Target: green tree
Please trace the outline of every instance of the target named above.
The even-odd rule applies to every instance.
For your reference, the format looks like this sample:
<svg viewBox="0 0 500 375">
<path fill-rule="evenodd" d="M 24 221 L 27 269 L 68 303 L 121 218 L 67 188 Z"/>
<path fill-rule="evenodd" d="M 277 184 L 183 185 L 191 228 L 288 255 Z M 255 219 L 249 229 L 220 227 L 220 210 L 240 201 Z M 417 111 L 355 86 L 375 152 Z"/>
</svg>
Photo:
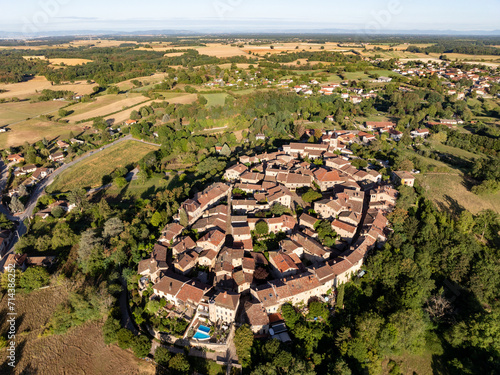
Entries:
<svg viewBox="0 0 500 375">
<path fill-rule="evenodd" d="M 185 209 L 180 209 L 179 214 L 179 224 L 182 226 L 186 227 L 189 223 L 188 215 Z"/>
<path fill-rule="evenodd" d="M 51 212 L 52 216 L 54 216 L 56 218 L 62 218 L 60 217 L 64 216 L 65 212 L 63 208 L 59 206 L 56 206 Z"/>
<path fill-rule="evenodd" d="M 14 228 L 14 223 L 8 219 L 6 215 L 2 213 L 0 213 L 0 228 L 3 229 L 9 229 L 9 230 Z"/>
<path fill-rule="evenodd" d="M 311 188 L 309 188 L 302 196 L 302 198 L 305 202 L 310 203 L 319 199 L 322 198 L 322 194 L 316 191 Z"/>
<path fill-rule="evenodd" d="M 119 347 L 125 350 L 131 347 L 135 337 L 131 331 L 125 328 L 121 328 L 117 333 L 117 342 Z"/>
<path fill-rule="evenodd" d="M 169 362 L 169 369 L 175 374 L 183 375 L 185 374 L 189 374 L 191 369 L 190 364 L 186 357 L 182 354 L 178 353 L 172 357 Z"/>
<path fill-rule="evenodd" d="M 234 342 L 239 360 L 243 367 L 249 367 L 251 363 L 251 349 L 253 344 L 254 336 L 252 331 L 249 326 L 245 324 L 241 326 L 236 330 L 234 338 Z"/>
<path fill-rule="evenodd" d="M 149 353 L 151 349 L 152 344 L 150 339 L 145 335 L 140 335 L 142 336 L 135 337 L 133 341 L 131 346 L 134 353 L 137 357 L 142 358 L 146 357 Z"/>
<path fill-rule="evenodd" d="M 124 228 L 123 221 L 121 220 L 117 217 L 112 217 L 114 218 L 111 218 L 105 222 L 104 227 L 103 236 L 106 238 L 114 237 L 118 235 L 123 232 Z"/>
<path fill-rule="evenodd" d="M 258 235 L 261 236 L 267 235 L 269 232 L 269 228 L 267 222 L 263 220 L 259 221 L 258 221 L 255 226 L 255 230 Z"/>
<path fill-rule="evenodd" d="M 21 276 L 19 282 L 19 286 L 28 292 L 42 287 L 48 285 L 50 281 L 50 277 L 47 271 L 44 267 L 29 267 Z"/>
<path fill-rule="evenodd" d="M 155 351 L 154 358 L 157 363 L 164 366 L 167 366 L 172 356 L 170 352 L 167 348 L 159 346 Z"/>
<path fill-rule="evenodd" d="M 118 338 L 117 337 L 118 332 L 121 328 L 121 324 L 119 320 L 111 317 L 109 317 L 106 321 L 103 326 L 103 335 L 105 344 L 108 345 L 117 342 Z"/>
<path fill-rule="evenodd" d="M 221 155 L 228 157 L 231 155 L 231 150 L 227 144 L 224 144 L 220 152 Z"/>
<path fill-rule="evenodd" d="M 127 185 L 128 182 L 127 181 L 124 177 L 115 177 L 113 181 L 115 185 L 119 188 L 122 188 Z"/>
</svg>

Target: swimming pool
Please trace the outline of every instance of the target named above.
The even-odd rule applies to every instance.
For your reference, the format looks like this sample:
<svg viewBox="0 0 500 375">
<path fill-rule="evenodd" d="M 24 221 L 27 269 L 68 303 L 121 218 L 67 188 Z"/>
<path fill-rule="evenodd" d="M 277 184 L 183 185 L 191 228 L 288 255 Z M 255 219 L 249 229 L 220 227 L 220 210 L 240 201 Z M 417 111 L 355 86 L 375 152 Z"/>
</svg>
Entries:
<svg viewBox="0 0 500 375">
<path fill-rule="evenodd" d="M 210 339 L 210 336 L 200 331 L 197 331 L 193 337 L 194 338 L 200 340 L 205 340 Z"/>
<path fill-rule="evenodd" d="M 204 333 L 208 333 L 210 332 L 210 328 L 203 325 L 200 325 L 198 328 L 198 330 L 204 332 Z"/>
</svg>

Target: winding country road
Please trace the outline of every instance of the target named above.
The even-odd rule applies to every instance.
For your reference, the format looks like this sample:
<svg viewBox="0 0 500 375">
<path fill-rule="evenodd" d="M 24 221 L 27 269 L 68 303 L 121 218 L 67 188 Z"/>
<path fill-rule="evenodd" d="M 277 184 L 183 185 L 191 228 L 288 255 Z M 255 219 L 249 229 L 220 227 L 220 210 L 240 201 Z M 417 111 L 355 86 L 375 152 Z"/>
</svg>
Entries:
<svg viewBox="0 0 500 375">
<path fill-rule="evenodd" d="M 0 205 L 0 212 L 5 214 L 9 220 L 16 222 L 17 226 L 16 235 L 11 241 L 9 247 L 0 261 L 0 272 L 2 272 L 6 257 L 11 253 L 14 246 L 17 242 L 19 238 L 27 232 L 27 228 L 24 221 L 32 216 L 34 209 L 39 198 L 45 191 L 46 187 L 52 183 L 56 177 L 69 168 L 82 161 L 108 148 L 123 142 L 126 141 L 135 141 L 160 147 L 161 145 L 136 139 L 129 135 L 128 135 L 113 142 L 99 148 L 100 149 L 93 150 L 78 158 L 57 168 L 53 173 L 36 185 L 34 190 L 31 193 L 28 201 L 26 204 L 25 209 L 22 213 L 13 215 L 8 208 L 1 204 Z M 4 163 L 0 160 L 0 191 L 4 191 L 8 177 L 8 170 Z"/>
</svg>

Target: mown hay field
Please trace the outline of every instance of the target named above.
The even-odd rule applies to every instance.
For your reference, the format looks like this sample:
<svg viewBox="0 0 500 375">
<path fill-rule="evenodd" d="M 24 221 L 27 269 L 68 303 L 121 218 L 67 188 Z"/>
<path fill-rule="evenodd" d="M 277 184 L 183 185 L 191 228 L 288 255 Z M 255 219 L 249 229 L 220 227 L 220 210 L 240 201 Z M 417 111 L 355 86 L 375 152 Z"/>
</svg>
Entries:
<svg viewBox="0 0 500 375">
<path fill-rule="evenodd" d="M 98 86 L 95 83 L 89 84 L 85 81 L 77 81 L 73 83 L 63 83 L 59 85 L 53 85 L 44 76 L 36 76 L 29 80 L 17 83 L 4 84 L 0 84 L 0 90 L 7 90 L 4 92 L 0 93 L 0 98 L 8 98 L 17 97 L 21 99 L 30 98 L 37 95 L 37 93 L 44 89 L 55 90 L 53 91 L 60 90 L 72 91 L 77 94 L 84 95 L 93 93 L 93 87 Z"/>
<path fill-rule="evenodd" d="M 54 192 L 65 192 L 70 191 L 76 188 L 92 188 L 101 186 L 103 177 L 109 175 L 118 168 L 137 163 L 143 157 L 150 152 L 157 150 L 156 146 L 149 145 L 135 141 L 126 141 L 108 148 L 76 164 L 59 175 L 47 189 L 47 191 Z"/>
<path fill-rule="evenodd" d="M 500 191 L 494 194 L 490 194 L 486 196 L 479 196 L 474 194 L 468 190 L 463 176 L 458 174 L 436 173 L 427 173 L 422 175 L 417 175 L 417 181 L 424 189 L 428 198 L 434 202 L 440 209 L 456 213 L 462 209 L 466 209 L 474 214 L 486 209 L 491 209 L 500 214 Z"/>
<path fill-rule="evenodd" d="M 68 104 L 66 101 L 51 101 L 31 103 L 28 101 L 18 102 L 4 103 L 0 104 L 0 126 L 10 125 L 10 124 L 45 114 L 49 114 Z"/>
<path fill-rule="evenodd" d="M 123 109 L 146 101 L 149 99 L 139 94 L 132 94 L 105 95 L 98 97 L 94 102 L 80 103 L 67 107 L 67 110 L 73 111 L 73 113 L 67 117 L 68 120 L 74 122 L 101 116 L 106 116 Z"/>
<path fill-rule="evenodd" d="M 8 132 L 0 133 L 0 148 L 6 148 L 12 146 L 18 146 L 22 145 L 26 142 L 30 143 L 34 143 L 45 138 L 50 141 L 59 138 L 68 138 L 70 132 L 77 134 L 83 131 L 82 127 L 78 125 L 73 125 L 38 119 L 30 119 L 32 120 L 23 121 L 10 126 Z"/>
</svg>

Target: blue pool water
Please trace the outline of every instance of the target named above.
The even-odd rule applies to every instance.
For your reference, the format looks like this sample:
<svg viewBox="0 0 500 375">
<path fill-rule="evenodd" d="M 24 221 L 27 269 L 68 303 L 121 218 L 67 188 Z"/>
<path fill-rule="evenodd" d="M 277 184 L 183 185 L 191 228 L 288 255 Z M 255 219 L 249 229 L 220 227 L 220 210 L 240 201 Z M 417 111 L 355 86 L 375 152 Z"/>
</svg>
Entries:
<svg viewBox="0 0 500 375">
<path fill-rule="evenodd" d="M 200 325 L 198 328 L 198 330 L 203 332 L 208 333 L 210 332 L 210 328 L 203 325 Z"/>
<path fill-rule="evenodd" d="M 193 337 L 196 339 L 203 340 L 209 339 L 210 337 L 210 336 L 206 334 L 199 331 L 197 331 Z"/>
</svg>

